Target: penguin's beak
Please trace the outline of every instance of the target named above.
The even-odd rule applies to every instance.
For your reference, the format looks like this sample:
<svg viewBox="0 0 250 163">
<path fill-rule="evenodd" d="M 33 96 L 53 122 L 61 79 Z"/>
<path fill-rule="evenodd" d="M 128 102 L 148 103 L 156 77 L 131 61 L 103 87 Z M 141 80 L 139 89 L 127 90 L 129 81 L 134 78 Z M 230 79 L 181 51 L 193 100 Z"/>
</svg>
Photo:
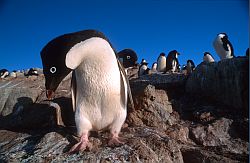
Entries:
<svg viewBox="0 0 250 163">
<path fill-rule="evenodd" d="M 46 90 L 46 96 L 48 100 L 52 100 L 54 96 L 54 91 L 52 90 Z"/>
</svg>

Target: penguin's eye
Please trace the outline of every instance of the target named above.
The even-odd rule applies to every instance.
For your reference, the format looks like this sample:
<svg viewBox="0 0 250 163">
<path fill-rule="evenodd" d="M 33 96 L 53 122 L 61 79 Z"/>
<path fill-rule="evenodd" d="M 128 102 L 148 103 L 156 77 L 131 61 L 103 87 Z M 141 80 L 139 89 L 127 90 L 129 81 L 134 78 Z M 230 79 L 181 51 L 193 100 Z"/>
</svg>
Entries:
<svg viewBox="0 0 250 163">
<path fill-rule="evenodd" d="M 56 67 L 51 67 L 50 70 L 50 71 L 53 75 L 56 71 Z"/>
<path fill-rule="evenodd" d="M 128 56 L 127 55 L 127 59 L 130 59 L 132 57 Z"/>
</svg>

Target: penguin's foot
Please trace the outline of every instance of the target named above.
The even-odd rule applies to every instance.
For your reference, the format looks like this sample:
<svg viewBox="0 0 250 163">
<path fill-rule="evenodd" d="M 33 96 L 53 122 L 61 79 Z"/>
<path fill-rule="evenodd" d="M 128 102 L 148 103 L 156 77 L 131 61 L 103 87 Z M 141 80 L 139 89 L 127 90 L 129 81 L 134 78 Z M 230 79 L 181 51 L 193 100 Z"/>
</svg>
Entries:
<svg viewBox="0 0 250 163">
<path fill-rule="evenodd" d="M 110 146 L 120 146 L 124 144 L 125 142 L 123 138 L 121 138 L 117 135 L 113 135 L 109 141 L 108 144 Z"/>
<path fill-rule="evenodd" d="M 85 135 L 86 134 L 82 135 L 80 141 L 76 144 L 70 149 L 69 153 L 74 153 L 80 151 L 84 151 L 86 148 L 91 149 L 92 149 L 92 145 L 89 141 L 88 139 L 88 135 L 87 134 Z"/>
</svg>

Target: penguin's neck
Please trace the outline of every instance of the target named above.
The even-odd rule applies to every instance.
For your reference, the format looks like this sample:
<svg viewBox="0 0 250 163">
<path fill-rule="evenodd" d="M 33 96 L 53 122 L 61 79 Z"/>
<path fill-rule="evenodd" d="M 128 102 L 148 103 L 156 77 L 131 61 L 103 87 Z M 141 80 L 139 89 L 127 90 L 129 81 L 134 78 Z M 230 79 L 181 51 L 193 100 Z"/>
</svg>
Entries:
<svg viewBox="0 0 250 163">
<path fill-rule="evenodd" d="M 115 62 L 116 64 L 116 59 L 115 54 L 112 48 L 109 43 L 105 40 L 101 38 L 97 37 L 93 37 L 93 38 L 88 39 L 77 44 L 70 49 L 66 56 L 66 65 L 68 68 L 75 69 L 81 64 L 84 62 L 92 62 L 92 61 L 100 63 L 107 63 L 107 64 L 111 62 L 113 63 Z"/>
</svg>

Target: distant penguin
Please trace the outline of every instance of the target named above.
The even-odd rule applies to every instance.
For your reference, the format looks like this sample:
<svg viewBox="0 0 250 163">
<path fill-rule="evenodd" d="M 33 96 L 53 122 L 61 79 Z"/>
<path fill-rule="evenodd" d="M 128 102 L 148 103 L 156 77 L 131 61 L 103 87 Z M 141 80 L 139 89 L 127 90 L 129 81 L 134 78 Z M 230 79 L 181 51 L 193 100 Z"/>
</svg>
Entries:
<svg viewBox="0 0 250 163">
<path fill-rule="evenodd" d="M 9 74 L 8 70 L 6 69 L 1 69 L 0 72 L 0 76 L 2 79 L 7 77 Z"/>
<path fill-rule="evenodd" d="M 208 52 L 204 52 L 203 61 L 208 63 L 212 62 L 216 62 L 215 61 L 212 55 Z"/>
<path fill-rule="evenodd" d="M 71 33 L 60 36 L 52 40 L 42 49 L 41 54 L 45 78 L 46 94 L 49 99 L 53 96 L 54 92 L 62 80 L 73 70 L 72 77 L 72 84 L 71 88 L 72 92 L 72 98 L 73 108 L 75 111 L 75 118 L 77 133 L 81 140 L 71 148 L 70 152 L 74 152 L 84 150 L 90 146 L 88 138 L 89 131 L 93 130 L 97 131 L 105 129 L 109 129 L 111 134 L 111 138 L 108 144 L 110 145 L 115 144 L 115 145 L 124 143 L 120 140 L 118 135 L 126 118 L 127 112 L 127 91 L 130 90 L 128 80 L 124 70 L 117 58 L 112 46 L 104 35 L 100 32 L 93 30 L 86 30 L 78 32 Z"/>
<path fill-rule="evenodd" d="M 225 33 L 219 33 L 216 37 L 213 43 L 213 46 L 216 52 L 219 56 L 221 60 L 223 59 L 227 59 L 235 57 L 234 56 L 234 50 L 232 45 L 228 38 L 228 35 Z"/>
<path fill-rule="evenodd" d="M 38 71 L 36 69 L 32 68 L 30 68 L 28 72 L 29 77 L 31 75 L 39 76 L 38 75 Z"/>
<path fill-rule="evenodd" d="M 138 76 L 140 76 L 148 74 L 150 69 L 147 67 L 148 64 L 145 59 L 142 59 L 141 64 L 140 64 L 138 72 Z"/>
<path fill-rule="evenodd" d="M 187 69 L 187 74 L 191 74 L 194 70 L 195 69 L 195 65 L 193 61 L 191 60 L 187 60 L 186 71 Z"/>
<path fill-rule="evenodd" d="M 152 65 L 151 71 L 153 72 L 157 72 L 157 62 L 154 62 Z"/>
<path fill-rule="evenodd" d="M 11 77 L 16 78 L 17 76 L 17 75 L 16 71 L 12 71 L 9 75 Z"/>
<path fill-rule="evenodd" d="M 250 57 L 249 56 L 249 47 L 246 51 L 246 56 Z"/>
<path fill-rule="evenodd" d="M 120 61 L 124 67 L 124 68 L 128 68 L 133 67 L 137 65 L 137 61 L 138 59 L 136 52 L 131 49 L 125 49 L 117 53 L 118 57 Z"/>
<path fill-rule="evenodd" d="M 166 70 L 166 58 L 165 53 L 162 52 L 162 54 L 161 52 L 157 60 L 157 71 L 160 72 L 165 72 Z"/>
<path fill-rule="evenodd" d="M 166 71 L 176 72 L 177 71 L 179 66 L 178 55 L 180 55 L 179 51 L 178 53 L 177 50 L 173 50 L 171 51 L 170 51 L 167 57 Z"/>
</svg>

